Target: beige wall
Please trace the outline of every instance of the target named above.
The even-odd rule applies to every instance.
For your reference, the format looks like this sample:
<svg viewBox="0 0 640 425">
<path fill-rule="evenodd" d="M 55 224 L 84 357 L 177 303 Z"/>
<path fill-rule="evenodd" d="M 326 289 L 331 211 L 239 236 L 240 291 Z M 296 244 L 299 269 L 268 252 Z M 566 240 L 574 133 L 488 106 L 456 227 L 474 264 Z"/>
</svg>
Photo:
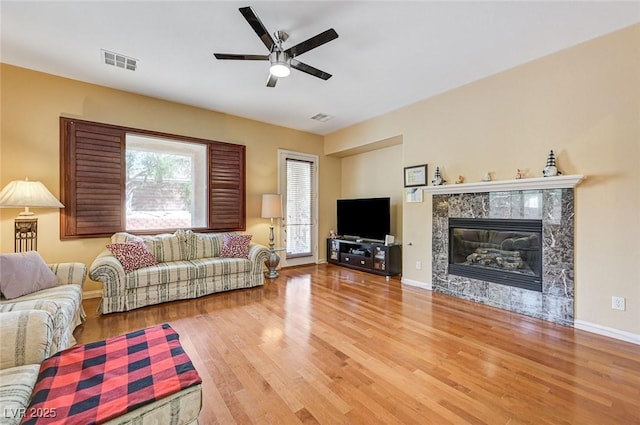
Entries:
<svg viewBox="0 0 640 425">
<path fill-rule="evenodd" d="M 368 144 L 402 134 L 404 166 L 428 162 L 431 176 L 436 165 L 440 166 L 445 178 L 451 183 L 461 174 L 469 181 L 479 181 L 487 170 L 498 180 L 513 179 L 517 168 L 527 170 L 530 176 L 540 176 L 549 150 L 555 150 L 560 169 L 566 174 L 583 174 L 589 177 L 576 190 L 576 272 L 576 317 L 578 321 L 633 334 L 640 335 L 640 201 L 640 24 L 588 42 L 337 132 L 325 137 L 325 153 L 332 154 L 363 148 Z M 423 204 L 404 204 L 403 278 L 424 283 L 431 281 L 431 201 L 428 195 Z M 611 295 L 627 297 L 627 308 L 625 312 L 611 310 Z M 415 261 L 421 261 L 426 267 L 416 271 Z"/>
<path fill-rule="evenodd" d="M 396 145 L 342 158 L 341 198 L 358 198 L 391 197 L 391 234 L 395 235 L 397 240 L 402 240 L 403 174 L 402 145 Z"/>
<path fill-rule="evenodd" d="M 335 214 L 326 206 L 334 205 L 340 189 L 340 159 L 323 155 L 323 140 L 320 136 L 215 112 L 53 76 L 3 64 L 1 68 L 1 76 L 0 184 L 3 188 L 9 181 L 26 177 L 42 181 L 57 198 L 60 192 L 59 169 L 59 119 L 61 115 L 100 122 L 247 145 L 247 233 L 251 233 L 257 242 L 268 243 L 268 221 L 260 218 L 261 193 L 277 191 L 277 149 L 281 148 L 319 155 L 319 235 L 327 235 Z M 108 242 L 107 238 L 87 239 L 61 242 L 59 236 L 59 210 L 34 210 L 39 217 L 38 250 L 47 262 L 79 261 L 89 265 Z M 20 210 L 3 208 L 0 212 L 0 252 L 13 252 L 13 219 Z M 86 289 L 93 290 L 101 288 L 97 282 L 88 282 Z M 324 244 L 320 244 L 319 258 L 326 257 Z"/>
</svg>

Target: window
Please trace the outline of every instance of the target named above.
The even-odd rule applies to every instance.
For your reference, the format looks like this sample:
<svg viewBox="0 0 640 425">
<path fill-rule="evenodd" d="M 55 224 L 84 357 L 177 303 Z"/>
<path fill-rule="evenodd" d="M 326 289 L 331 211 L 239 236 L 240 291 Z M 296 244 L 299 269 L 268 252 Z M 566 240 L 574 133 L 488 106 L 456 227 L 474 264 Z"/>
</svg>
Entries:
<svg viewBox="0 0 640 425">
<path fill-rule="evenodd" d="M 187 227 L 208 231 L 237 231 L 246 229 L 245 174 L 245 146 L 64 118 L 61 117 L 61 200 L 65 207 L 61 212 L 61 239 L 109 236 L 115 232 L 127 230 L 150 233 Z M 162 203 L 143 199 L 163 192 Z"/>
<path fill-rule="evenodd" d="M 178 228 L 205 228 L 207 222 L 206 205 L 207 193 L 206 145 L 132 134 L 126 134 L 126 230 L 131 231 Z"/>
</svg>

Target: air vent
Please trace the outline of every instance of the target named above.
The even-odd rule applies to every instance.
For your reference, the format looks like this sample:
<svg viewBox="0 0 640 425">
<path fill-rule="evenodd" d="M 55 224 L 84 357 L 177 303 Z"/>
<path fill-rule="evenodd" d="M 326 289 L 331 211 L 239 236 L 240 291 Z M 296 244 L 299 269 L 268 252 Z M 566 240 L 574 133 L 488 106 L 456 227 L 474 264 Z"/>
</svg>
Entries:
<svg viewBox="0 0 640 425">
<path fill-rule="evenodd" d="M 109 51 L 103 49 L 101 50 L 104 62 L 107 65 L 113 66 L 133 71 L 135 71 L 137 67 L 138 60 L 121 54 Z"/>
<path fill-rule="evenodd" d="M 326 122 L 334 118 L 334 116 L 322 113 L 319 113 L 311 117 L 311 119 L 316 120 L 322 122 Z"/>
</svg>

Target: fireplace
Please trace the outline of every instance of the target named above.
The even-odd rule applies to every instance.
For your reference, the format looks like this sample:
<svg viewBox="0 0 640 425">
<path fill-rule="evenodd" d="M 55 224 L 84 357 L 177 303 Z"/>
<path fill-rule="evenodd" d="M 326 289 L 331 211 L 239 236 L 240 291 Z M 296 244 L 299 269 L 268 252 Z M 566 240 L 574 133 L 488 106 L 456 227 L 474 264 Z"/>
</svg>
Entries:
<svg viewBox="0 0 640 425">
<path fill-rule="evenodd" d="M 502 181 L 480 182 L 425 187 L 425 192 L 432 194 L 432 289 L 437 292 L 570 326 L 574 323 L 574 187 L 583 179 L 582 175 L 565 175 L 551 178 L 544 177 Z M 467 245 L 467 250 L 455 249 L 456 244 Z M 480 239 L 480 232 L 486 232 L 485 239 Z M 475 252 L 479 248 L 487 248 L 485 252 Z M 482 246 L 482 244 L 492 244 L 500 246 Z M 475 273 L 470 278 L 467 273 Z M 475 253 L 479 255 L 466 258 Z M 539 245 L 535 247 L 537 238 Z"/>
<path fill-rule="evenodd" d="M 471 218 L 449 218 L 449 259 L 448 270 L 449 274 L 521 288 L 538 292 L 542 292 L 542 220 Z"/>
</svg>

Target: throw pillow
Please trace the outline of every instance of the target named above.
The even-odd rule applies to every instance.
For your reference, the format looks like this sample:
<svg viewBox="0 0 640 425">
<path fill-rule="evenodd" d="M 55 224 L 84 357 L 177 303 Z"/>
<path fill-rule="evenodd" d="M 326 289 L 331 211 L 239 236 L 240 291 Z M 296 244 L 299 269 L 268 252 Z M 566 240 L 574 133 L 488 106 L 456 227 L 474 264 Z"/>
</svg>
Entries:
<svg viewBox="0 0 640 425">
<path fill-rule="evenodd" d="M 223 241 L 223 234 L 215 233 L 197 233 L 190 230 L 186 231 L 187 238 L 188 260 L 215 257 L 219 257 Z"/>
<path fill-rule="evenodd" d="M 141 241 L 134 241 L 130 242 L 111 243 L 106 246 L 114 255 L 122 265 L 125 271 L 128 272 L 144 267 L 156 265 L 158 263 L 154 255 L 149 250 L 145 244 Z"/>
<path fill-rule="evenodd" d="M 249 249 L 249 245 L 252 237 L 252 235 L 231 234 L 224 234 L 223 239 L 223 244 L 220 255 L 221 258 L 248 258 Z"/>
<path fill-rule="evenodd" d="M 28 251 L 30 252 L 3 254 L 0 255 L 0 291 L 6 299 L 12 299 L 44 289 L 53 287 L 58 285 L 58 280 L 56 276 L 47 265 L 40 255 L 35 251 Z"/>
<path fill-rule="evenodd" d="M 141 241 L 142 239 L 136 235 L 130 234 L 126 232 L 117 232 L 111 236 L 111 243 L 131 242 L 136 241 Z"/>
<path fill-rule="evenodd" d="M 179 229 L 173 234 L 161 234 L 149 236 L 141 236 L 140 238 L 155 257 L 158 262 L 163 262 L 182 261 L 188 259 L 187 238 L 186 231 Z"/>
</svg>

